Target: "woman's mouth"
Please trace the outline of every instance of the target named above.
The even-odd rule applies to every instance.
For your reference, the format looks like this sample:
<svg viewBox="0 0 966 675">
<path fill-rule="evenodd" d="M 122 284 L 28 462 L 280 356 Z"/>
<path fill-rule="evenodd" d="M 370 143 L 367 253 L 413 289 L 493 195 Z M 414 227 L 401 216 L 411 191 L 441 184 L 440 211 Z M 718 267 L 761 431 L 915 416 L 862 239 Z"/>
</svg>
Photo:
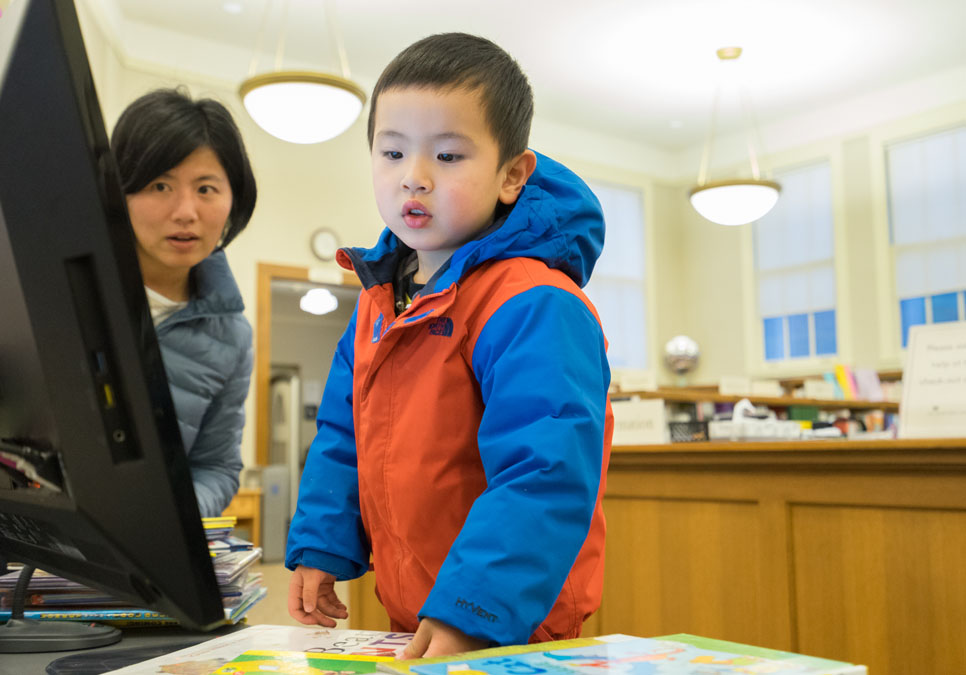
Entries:
<svg viewBox="0 0 966 675">
<path fill-rule="evenodd" d="M 188 233 L 181 233 L 169 236 L 166 239 L 172 247 L 178 250 L 188 250 L 194 247 L 200 239 L 198 236 Z"/>
</svg>

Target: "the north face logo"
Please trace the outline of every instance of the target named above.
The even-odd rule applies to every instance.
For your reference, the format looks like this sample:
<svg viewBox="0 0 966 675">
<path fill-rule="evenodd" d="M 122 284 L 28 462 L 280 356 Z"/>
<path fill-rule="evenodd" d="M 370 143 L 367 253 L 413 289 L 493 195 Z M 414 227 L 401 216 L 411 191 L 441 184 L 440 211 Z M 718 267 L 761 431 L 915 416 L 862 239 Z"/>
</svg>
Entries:
<svg viewBox="0 0 966 675">
<path fill-rule="evenodd" d="M 429 333 L 432 335 L 436 335 L 448 337 L 452 336 L 453 330 L 453 322 L 451 318 L 447 317 L 441 317 L 432 321 L 429 325 Z"/>
</svg>

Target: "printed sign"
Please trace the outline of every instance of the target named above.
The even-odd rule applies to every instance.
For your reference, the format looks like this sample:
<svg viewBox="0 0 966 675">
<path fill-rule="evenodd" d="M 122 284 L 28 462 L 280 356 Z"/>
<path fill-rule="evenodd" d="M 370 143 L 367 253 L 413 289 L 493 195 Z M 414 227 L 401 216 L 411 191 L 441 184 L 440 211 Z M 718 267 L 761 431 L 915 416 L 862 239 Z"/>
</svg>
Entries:
<svg viewBox="0 0 966 675">
<path fill-rule="evenodd" d="M 966 436 L 966 322 L 952 322 L 937 324 L 912 326 L 910 330 L 904 371 L 899 431 L 900 438 L 949 438 Z"/>
</svg>

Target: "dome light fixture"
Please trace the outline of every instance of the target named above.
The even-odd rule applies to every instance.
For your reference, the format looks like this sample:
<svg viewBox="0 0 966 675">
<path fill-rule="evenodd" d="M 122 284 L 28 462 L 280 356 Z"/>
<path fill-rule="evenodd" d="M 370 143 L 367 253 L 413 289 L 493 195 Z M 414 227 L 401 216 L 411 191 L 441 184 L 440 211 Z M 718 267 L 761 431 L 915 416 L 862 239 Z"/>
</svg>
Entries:
<svg viewBox="0 0 966 675">
<path fill-rule="evenodd" d="M 331 291 L 326 288 L 312 288 L 305 293 L 300 299 L 299 303 L 300 309 L 308 313 L 319 316 L 332 312 L 338 308 L 338 299 Z"/>
<path fill-rule="evenodd" d="M 689 193 L 689 199 L 694 209 L 703 217 L 715 223 L 728 226 L 741 225 L 758 220 L 769 212 L 777 202 L 781 189 L 779 183 L 761 178 L 758 161 L 749 127 L 746 123 L 747 145 L 753 178 L 739 178 L 723 180 L 707 181 L 707 176 L 714 137 L 714 129 L 720 92 L 716 90 L 712 110 L 711 124 L 707 142 L 705 146 L 697 184 Z M 742 47 L 725 47 L 716 51 L 720 61 L 734 61 L 742 54 Z M 750 107 L 742 100 L 743 107 L 747 111 Z"/>
<path fill-rule="evenodd" d="M 341 63 L 342 76 L 318 72 L 281 69 L 285 40 L 284 25 L 289 5 L 285 0 L 274 71 L 255 75 L 266 20 L 263 19 L 255 53 L 250 68 L 250 76 L 240 85 L 239 94 L 246 109 L 256 124 L 268 133 L 284 141 L 300 144 L 320 143 L 335 137 L 347 130 L 358 118 L 367 99 L 364 90 L 351 79 L 344 47 L 336 25 L 330 2 L 326 2 L 326 16 Z M 266 15 L 271 4 L 270 0 L 266 5 Z"/>
</svg>

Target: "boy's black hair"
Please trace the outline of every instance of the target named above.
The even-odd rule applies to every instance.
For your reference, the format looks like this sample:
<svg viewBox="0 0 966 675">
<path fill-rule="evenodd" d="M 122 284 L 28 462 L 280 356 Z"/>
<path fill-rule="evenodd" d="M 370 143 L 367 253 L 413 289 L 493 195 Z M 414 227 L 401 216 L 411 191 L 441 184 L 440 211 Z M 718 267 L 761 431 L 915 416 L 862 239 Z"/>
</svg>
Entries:
<svg viewBox="0 0 966 675">
<path fill-rule="evenodd" d="M 423 87 L 433 89 L 461 88 L 481 93 L 485 117 L 500 149 L 500 165 L 527 149 L 533 111 L 533 95 L 529 82 L 517 62 L 504 50 L 488 39 L 464 33 L 444 33 L 427 37 L 412 44 L 397 55 L 383 71 L 373 90 L 368 122 L 368 138 L 370 149 L 373 143 L 375 116 L 380 94 L 386 90 L 408 87 Z"/>
<path fill-rule="evenodd" d="M 130 104 L 121 115 L 112 133 L 111 142 L 125 195 L 138 192 L 160 175 L 180 164 L 185 158 L 200 147 L 210 147 L 218 158 L 227 175 L 232 193 L 232 203 L 228 225 L 222 236 L 220 247 L 224 248 L 246 227 L 253 213 L 257 196 L 256 183 L 241 135 L 229 111 L 219 102 L 205 98 L 194 101 L 182 89 L 158 89 L 145 94 Z"/>
</svg>

